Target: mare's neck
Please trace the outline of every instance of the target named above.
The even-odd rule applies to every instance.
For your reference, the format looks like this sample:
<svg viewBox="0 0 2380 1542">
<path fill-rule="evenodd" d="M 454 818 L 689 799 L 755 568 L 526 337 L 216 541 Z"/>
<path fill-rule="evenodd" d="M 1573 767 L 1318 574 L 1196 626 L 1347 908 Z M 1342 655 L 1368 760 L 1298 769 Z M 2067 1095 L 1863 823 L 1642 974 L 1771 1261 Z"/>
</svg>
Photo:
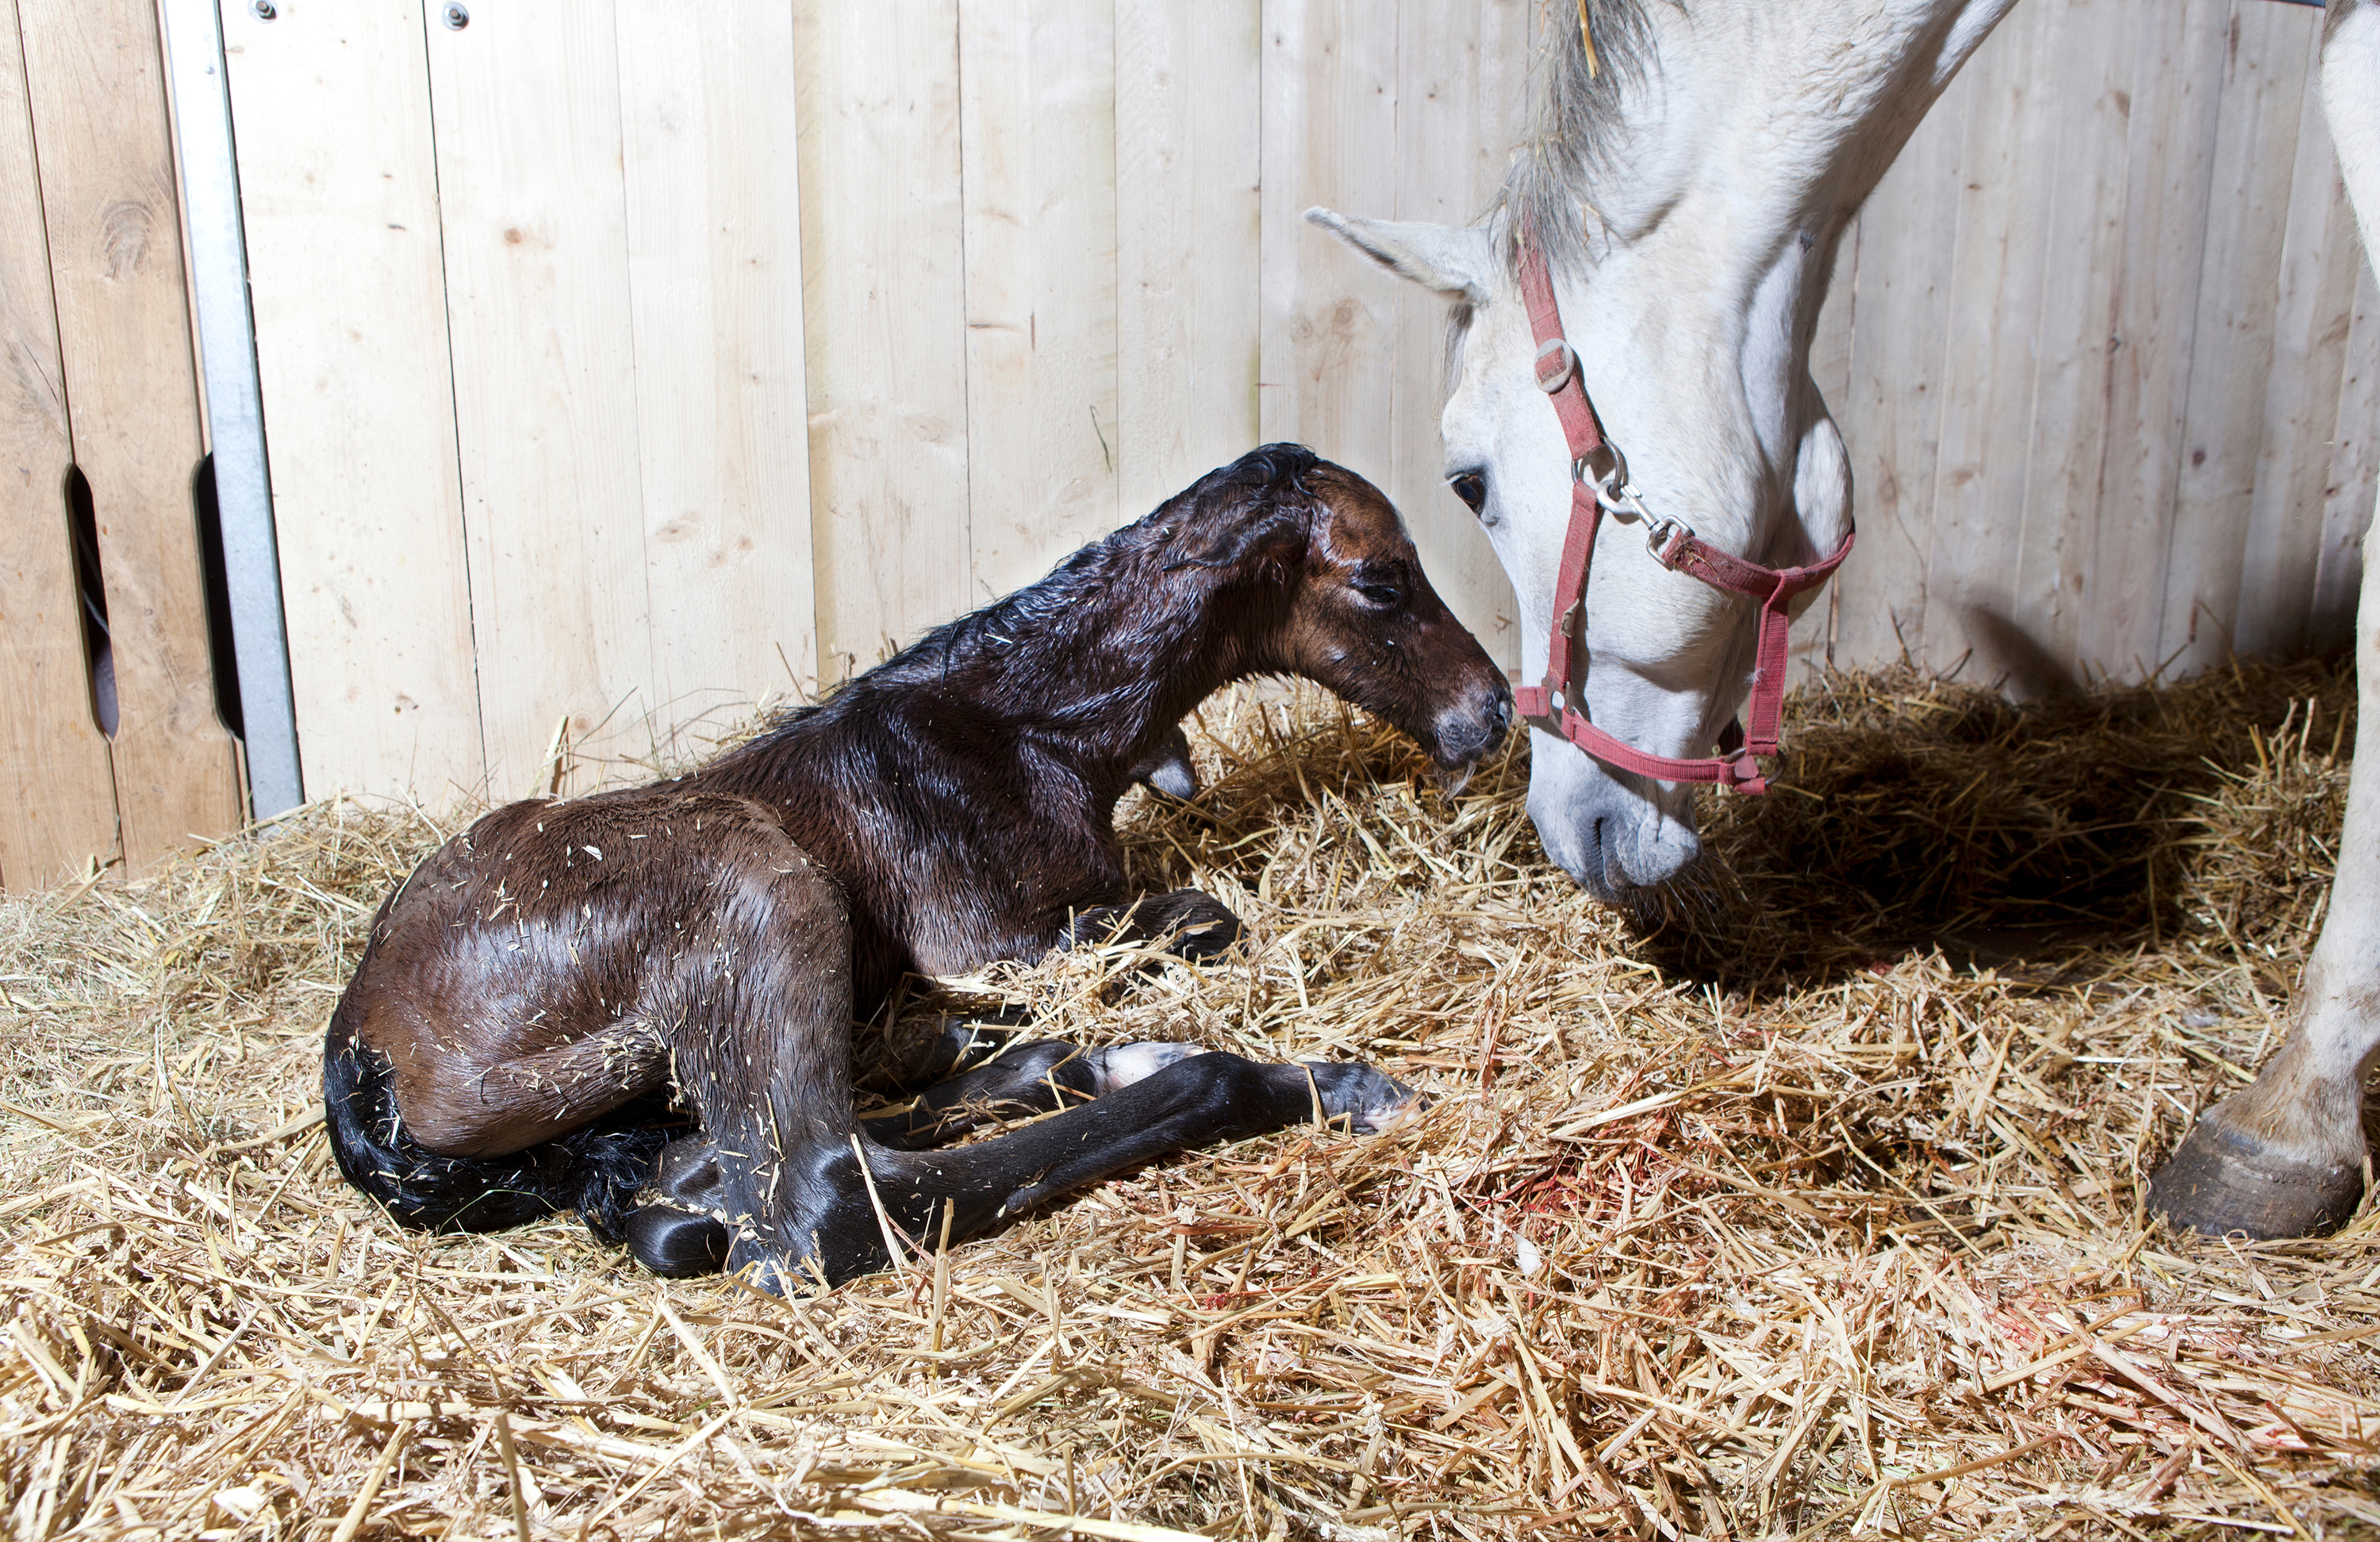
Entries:
<svg viewBox="0 0 2380 1542">
<path fill-rule="evenodd" d="M 1646 4 L 1651 55 L 1624 75 L 1609 149 L 1579 190 L 1587 207 L 1585 285 L 1594 303 L 1670 333 L 1660 343 L 1674 358 L 1741 358 L 1754 399 L 1781 400 L 1791 382 L 1774 377 L 1802 372 L 1840 234 L 1945 85 L 2014 0 L 1821 0 L 1784 6 L 1768 0 L 1707 0 L 1692 7 Z"/>
</svg>

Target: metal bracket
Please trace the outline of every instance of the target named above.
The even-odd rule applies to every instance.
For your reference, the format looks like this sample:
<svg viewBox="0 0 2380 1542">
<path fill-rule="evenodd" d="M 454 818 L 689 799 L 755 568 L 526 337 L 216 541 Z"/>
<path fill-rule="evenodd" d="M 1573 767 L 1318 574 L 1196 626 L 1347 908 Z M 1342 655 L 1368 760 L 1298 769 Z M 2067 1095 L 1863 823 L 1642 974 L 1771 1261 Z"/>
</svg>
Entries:
<svg viewBox="0 0 2380 1542">
<path fill-rule="evenodd" d="M 264 820 L 297 807 L 303 795 L 233 141 L 233 126 L 216 0 L 164 0 L 161 8 L 190 251 L 190 274 L 232 616 L 252 818 Z"/>
</svg>

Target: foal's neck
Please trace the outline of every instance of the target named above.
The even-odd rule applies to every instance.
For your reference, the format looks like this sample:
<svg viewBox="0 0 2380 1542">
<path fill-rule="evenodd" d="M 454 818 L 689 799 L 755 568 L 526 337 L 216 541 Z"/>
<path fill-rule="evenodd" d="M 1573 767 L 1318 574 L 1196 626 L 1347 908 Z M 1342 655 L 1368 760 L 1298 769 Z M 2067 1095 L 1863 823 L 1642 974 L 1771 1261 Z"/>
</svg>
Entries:
<svg viewBox="0 0 2380 1542">
<path fill-rule="evenodd" d="M 1130 783 L 1130 772 L 1196 704 L 1226 683 L 1278 667 L 1268 640 L 1279 630 L 1288 594 L 1286 582 L 1229 578 L 1209 569 L 1170 564 L 1162 529 L 1143 523 L 1080 552 L 1041 581 L 938 630 L 853 685 L 854 698 L 888 693 L 929 692 L 983 725 L 1000 725 L 1073 766 L 1097 798 L 1118 797 Z"/>
<path fill-rule="evenodd" d="M 965 634 L 950 677 L 991 716 L 1058 742 L 1094 783 L 1111 779 L 1119 794 L 1128 783 L 1127 768 L 1143 759 L 1192 709 L 1223 685 L 1272 666 L 1266 647 L 1270 596 L 1245 586 L 1219 587 L 1201 575 L 1168 571 L 1147 559 L 1080 584 L 1067 569 L 960 625 Z"/>
</svg>

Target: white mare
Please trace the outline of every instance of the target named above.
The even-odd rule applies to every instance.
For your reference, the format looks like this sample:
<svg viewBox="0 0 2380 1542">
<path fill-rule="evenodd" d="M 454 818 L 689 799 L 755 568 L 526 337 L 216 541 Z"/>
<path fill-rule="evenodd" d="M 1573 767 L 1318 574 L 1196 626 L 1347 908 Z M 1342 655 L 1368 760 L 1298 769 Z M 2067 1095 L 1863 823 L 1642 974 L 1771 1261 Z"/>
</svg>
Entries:
<svg viewBox="0 0 2380 1542">
<path fill-rule="evenodd" d="M 1572 483 L 1565 436 L 1535 371 L 1539 349 L 1518 290 L 1514 233 L 1532 222 L 1549 253 L 1562 322 L 1597 410 L 1654 513 L 1686 521 L 1710 544 L 1773 568 L 1812 563 L 1835 550 L 1850 517 L 1851 479 L 1842 443 L 1808 370 L 1808 351 L 1842 231 L 1931 103 L 2014 0 L 1585 0 L 1599 67 L 1569 27 L 1557 27 L 1540 140 L 1517 162 L 1495 212 L 1475 227 L 1379 222 L 1314 210 L 1307 214 L 1394 272 L 1447 297 L 1455 313 L 1451 392 L 1441 419 L 1447 478 L 1479 516 L 1520 601 L 1524 684 L 1543 677 Z M 2159 1210 L 2200 1230 L 2296 1236 L 2350 1216 L 2364 1187 L 2362 1078 L 2380 1049 L 2380 554 L 2369 547 L 2360 617 L 2358 750 L 2331 907 L 2296 1002 L 2293 1032 L 2252 1086 L 2204 1115 L 2151 1188 Z M 1705 756 L 1749 693 L 1754 607 L 1657 563 L 1638 524 L 1606 517 L 1595 547 L 1588 598 L 1586 703 L 1594 722 L 1637 749 L 1670 758 Z M 1538 724 L 1528 807 L 1548 856 L 1598 897 L 1618 900 L 1666 882 L 1698 852 L 1690 787 L 1607 768 Z M 2322 72 L 2325 105 L 2368 245 L 2380 236 L 2380 0 L 2331 0 Z"/>
</svg>

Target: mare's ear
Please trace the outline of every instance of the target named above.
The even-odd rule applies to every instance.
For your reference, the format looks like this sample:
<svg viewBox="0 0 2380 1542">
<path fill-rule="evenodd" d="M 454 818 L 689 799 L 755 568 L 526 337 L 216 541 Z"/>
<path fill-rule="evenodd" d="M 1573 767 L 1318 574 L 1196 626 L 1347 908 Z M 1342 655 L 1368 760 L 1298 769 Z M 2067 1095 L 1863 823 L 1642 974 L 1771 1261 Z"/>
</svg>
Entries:
<svg viewBox="0 0 2380 1542">
<path fill-rule="evenodd" d="M 1305 212 L 1305 219 L 1327 229 L 1391 272 L 1451 298 L 1458 298 L 1475 308 L 1487 305 L 1496 267 L 1493 240 L 1487 229 L 1475 226 L 1454 227 L 1422 222 L 1390 222 L 1348 216 L 1317 206 Z"/>
<path fill-rule="evenodd" d="M 1208 518 L 1201 528 L 1185 530 L 1177 540 L 1165 567 L 1169 571 L 1185 567 L 1230 569 L 1266 560 L 1293 563 L 1303 558 L 1311 537 L 1309 508 L 1301 497 L 1282 499 L 1269 495 L 1262 510 L 1241 507 Z"/>
</svg>

